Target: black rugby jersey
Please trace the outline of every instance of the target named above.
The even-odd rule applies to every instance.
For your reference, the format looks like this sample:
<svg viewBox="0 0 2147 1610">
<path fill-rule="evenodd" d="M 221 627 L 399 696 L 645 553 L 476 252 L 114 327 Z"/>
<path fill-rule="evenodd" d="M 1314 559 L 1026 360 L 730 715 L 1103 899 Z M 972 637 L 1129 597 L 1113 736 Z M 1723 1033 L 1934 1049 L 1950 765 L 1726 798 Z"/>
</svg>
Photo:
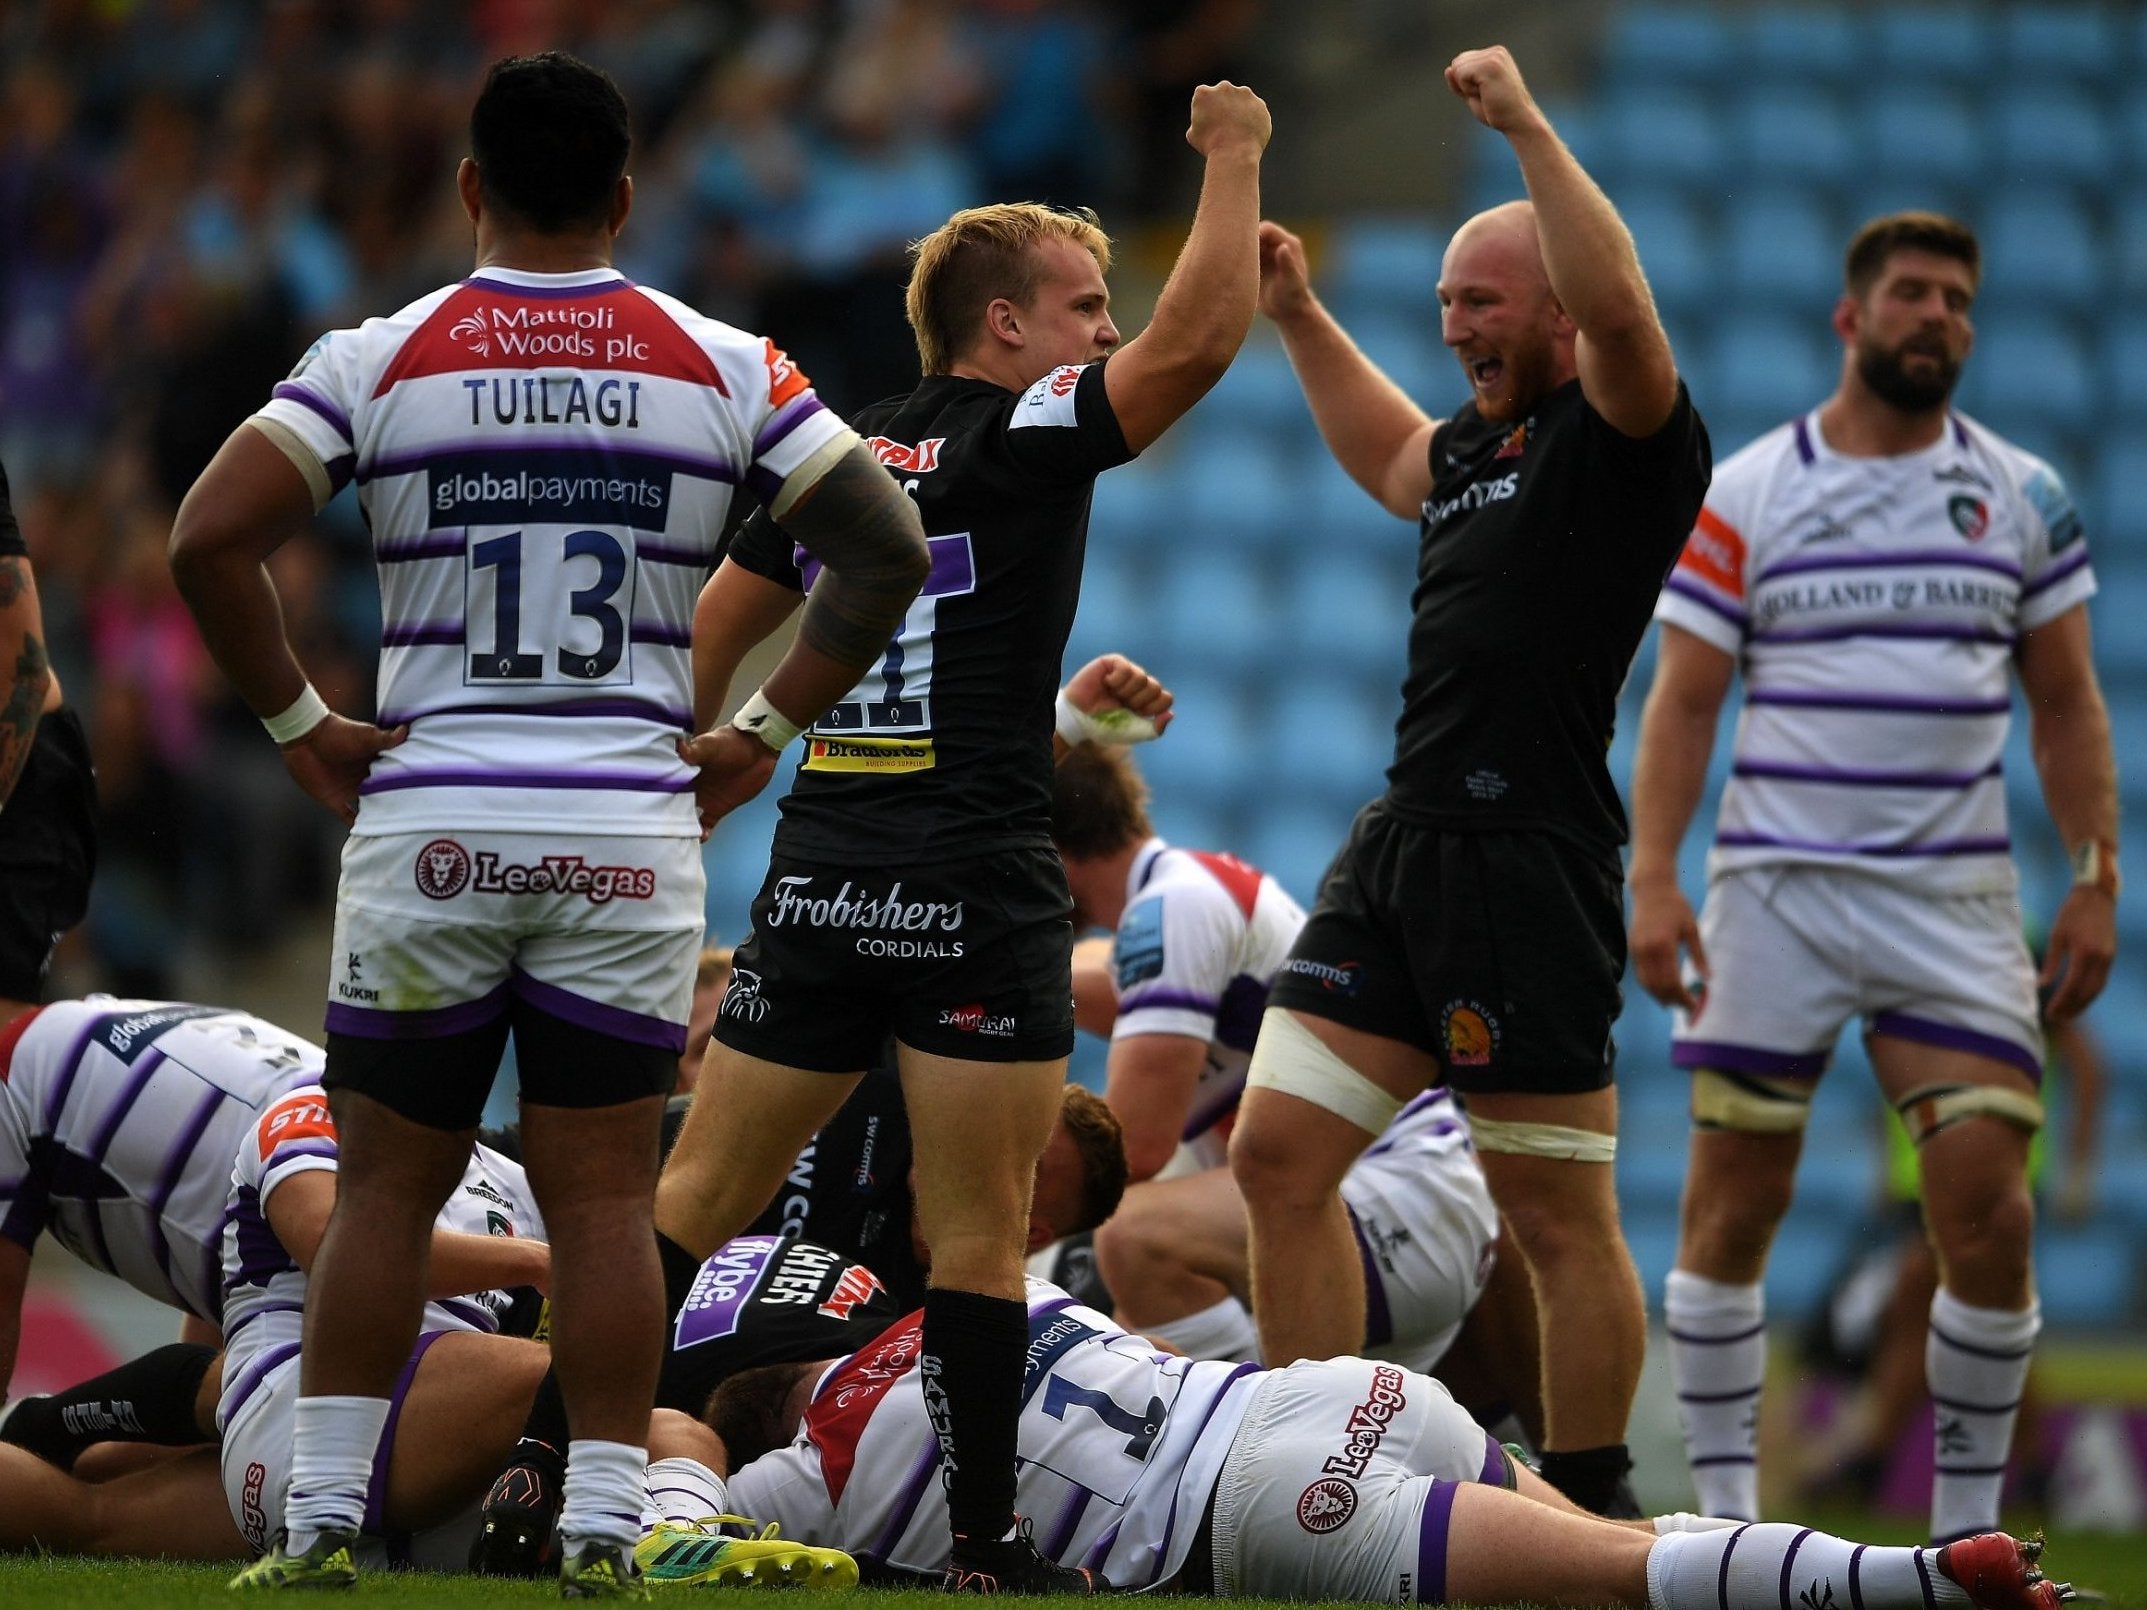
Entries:
<svg viewBox="0 0 2147 1610">
<path fill-rule="evenodd" d="M 1404 697 L 1387 797 L 1397 815 L 1445 828 L 1556 830 L 1608 847 L 1624 843 L 1628 825 L 1606 765 L 1619 691 L 1667 573 L 1691 530 L 1712 474 L 1707 432 L 1682 383 L 1668 422 L 1646 440 L 1626 437 L 1589 406 L 1576 379 L 1551 391 L 1518 425 L 1486 422 L 1469 403 L 1436 430 L 1429 447 L 1433 486 L 1420 516 L 1420 548 Z"/>
<path fill-rule="evenodd" d="M 931 375 L 906 397 L 866 408 L 852 422 L 917 503 L 931 548 L 931 574 L 879 665 L 803 737 L 805 749 L 774 840 L 778 853 L 864 866 L 946 861 L 1015 848 L 1048 849 L 1054 701 L 1079 589 L 1094 478 L 1133 457 L 1109 404 L 1100 363 L 1057 369 L 1019 395 L 981 380 Z M 818 566 L 763 512 L 748 521 L 727 556 L 745 568 L 789 587 L 808 585 Z"/>
<path fill-rule="evenodd" d="M 12 507 L 11 496 L 4 466 L 0 466 L 0 557 L 15 556 L 27 556 L 27 545 Z"/>
<path fill-rule="evenodd" d="M 683 1306 L 670 1325 L 662 1390 L 672 1406 L 698 1413 L 721 1381 L 749 1368 L 846 1356 L 877 1337 L 915 1305 L 898 1306 L 873 1272 L 840 1251 L 800 1239 L 758 1234 L 734 1238 L 705 1261 Z"/>
</svg>

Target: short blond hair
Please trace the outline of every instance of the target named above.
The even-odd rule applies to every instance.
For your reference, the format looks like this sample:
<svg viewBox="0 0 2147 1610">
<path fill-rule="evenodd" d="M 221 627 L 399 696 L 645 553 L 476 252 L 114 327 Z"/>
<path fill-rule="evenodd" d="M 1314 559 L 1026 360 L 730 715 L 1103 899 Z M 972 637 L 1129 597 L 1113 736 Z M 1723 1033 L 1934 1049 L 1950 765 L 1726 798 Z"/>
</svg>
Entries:
<svg viewBox="0 0 2147 1610">
<path fill-rule="evenodd" d="M 1033 202 L 989 204 L 957 212 L 941 227 L 910 246 L 914 264 L 906 294 L 907 317 L 914 331 L 923 374 L 946 374 L 975 335 L 988 305 L 1000 297 L 1025 306 L 1035 294 L 1043 270 L 1033 248 L 1055 239 L 1070 240 L 1089 252 L 1105 274 L 1111 265 L 1110 241 L 1093 210 L 1060 209 Z"/>
</svg>

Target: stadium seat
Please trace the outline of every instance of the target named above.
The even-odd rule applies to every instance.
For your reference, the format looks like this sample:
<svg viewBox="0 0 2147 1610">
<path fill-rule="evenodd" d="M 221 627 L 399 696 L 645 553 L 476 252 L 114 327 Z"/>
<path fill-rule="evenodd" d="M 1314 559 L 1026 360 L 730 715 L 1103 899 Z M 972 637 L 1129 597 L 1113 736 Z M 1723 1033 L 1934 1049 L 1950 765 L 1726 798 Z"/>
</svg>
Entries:
<svg viewBox="0 0 2147 1610">
<path fill-rule="evenodd" d="M 1731 175 L 1720 119 L 1711 100 L 1694 92 L 1652 84 L 1611 88 L 1599 106 L 1599 131 L 1605 187 L 1612 188 L 1622 179 L 1711 187 L 1723 185 Z"/>
<path fill-rule="evenodd" d="M 1258 568 L 1227 545 L 1176 548 L 1163 555 L 1158 572 L 1153 634 L 1158 658 L 1168 655 L 1173 663 L 1211 665 L 1227 669 L 1251 669 L 1264 663 L 1272 652 L 1274 621 Z"/>
<path fill-rule="evenodd" d="M 1668 311 L 1705 305 L 1719 299 L 1719 273 L 1715 253 L 1697 209 L 1679 192 L 1670 188 L 1631 188 L 1611 193 L 1633 237 L 1644 270 L 1658 302 Z"/>
<path fill-rule="evenodd" d="M 2001 193 L 1982 210 L 1975 221 L 1983 252 L 1982 289 L 1977 300 L 1985 315 L 1993 306 L 2026 305 L 2096 311 L 2108 295 L 2101 238 L 2088 212 L 2059 187 L 2039 191 L 2013 190 Z"/>
<path fill-rule="evenodd" d="M 1974 184 L 1985 172 L 1986 144 L 1978 118 L 1965 97 L 1935 88 L 1904 86 L 1870 98 L 1863 124 L 1862 141 L 1871 164 L 1898 177 L 1960 185 Z"/>
<path fill-rule="evenodd" d="M 1373 769 L 1353 779 L 1360 785 L 1355 802 L 1311 804 L 1279 794 L 1265 795 L 1240 836 L 1234 851 L 1266 872 L 1309 910 L 1315 900 L 1323 872 L 1343 843 L 1356 810 L 1380 793 L 1384 786 L 1383 769 Z"/>
<path fill-rule="evenodd" d="M 1325 670 L 1315 653 L 1309 658 L 1290 656 L 1291 662 L 1301 667 L 1275 688 L 1263 730 L 1261 763 L 1257 769 L 1263 796 L 1322 805 L 1346 816 L 1377 790 L 1377 780 L 1393 754 L 1392 710 L 1369 697 L 1362 681 Z"/>
<path fill-rule="evenodd" d="M 1063 661 L 1068 674 L 1101 653 L 1123 653 L 1142 660 L 1153 637 L 1153 590 L 1140 579 L 1140 569 L 1130 554 L 1092 547 L 1085 567 L 1080 602 Z"/>
<path fill-rule="evenodd" d="M 1622 11 L 1612 24 L 1606 44 L 1605 67 L 1611 80 L 1646 86 L 1672 82 L 1713 84 L 1734 68 L 1734 40 L 1730 29 L 1715 7 L 1638 5 Z"/>
<path fill-rule="evenodd" d="M 1762 181 L 1781 180 L 1834 185 L 1847 179 L 1868 161 L 1837 98 L 1826 90 L 1800 85 L 1775 86 L 1763 83 L 1738 98 L 1730 115 L 1731 139 L 1742 175 Z M 1741 202 L 1744 194 L 1741 185 L 1730 199 Z"/>
<path fill-rule="evenodd" d="M 1832 6 L 1776 4 L 1757 11 L 1747 20 L 1739 53 L 1742 65 L 1751 68 L 1759 82 L 1808 80 L 1848 83 L 1868 71 L 1869 47 L 1866 32 L 1847 10 Z"/>
<path fill-rule="evenodd" d="M 1438 306 L 1436 287 L 1448 233 L 1434 220 L 1422 215 L 1365 216 L 1337 221 L 1331 240 L 1331 265 L 1322 274 L 1323 281 L 1337 296 L 1363 298 L 1436 319 Z"/>
<path fill-rule="evenodd" d="M 1907 175 L 1880 170 L 1860 176 L 1844 188 L 1844 230 L 1838 247 L 1836 268 L 1829 280 L 1829 288 L 1838 291 L 1841 279 L 1840 260 L 1854 231 L 1867 221 L 1906 210 L 1931 210 L 1958 218 L 1966 217 L 1982 199 L 1971 185 L 1967 188 L 1926 175 Z"/>
<path fill-rule="evenodd" d="M 1810 321 L 1759 315 L 1731 321 L 1720 331 L 1712 357 L 1715 406 L 1733 413 L 1764 415 L 1771 426 L 1815 406 L 1830 390 L 1835 380 L 1835 362 L 1823 328 L 1815 328 Z M 1718 457 L 1730 450 L 1727 439 L 1716 442 Z"/>
<path fill-rule="evenodd" d="M 2102 384 L 2106 402 L 2114 408 L 2122 420 L 2134 423 L 2147 421 L 2147 313 L 2129 311 L 2116 314 L 2101 332 Z"/>
<path fill-rule="evenodd" d="M 1437 414 L 1435 393 L 1442 389 L 1450 392 L 1462 384 L 1459 368 L 1441 343 L 1437 317 L 1411 317 L 1382 306 L 1357 313 L 1358 304 L 1351 304 L 1352 316 L 1342 320 L 1357 344 L 1408 395 Z"/>
<path fill-rule="evenodd" d="M 2037 0 L 2030 4 L 2016 2 L 2001 15 L 1999 30 L 2000 59 L 2007 73 L 2029 76 L 2051 73 L 2102 81 L 2116 76 L 2128 67 L 2125 42 L 2108 7 Z"/>
<path fill-rule="evenodd" d="M 1280 344 L 1254 341 L 1248 343 L 1213 390 L 1188 417 L 1185 424 L 1196 431 L 1214 425 L 1228 425 L 1233 435 L 1242 425 L 1273 434 L 1301 436 L 1309 432 L 1312 423 L 1298 380 Z"/>
<path fill-rule="evenodd" d="M 2005 434 L 2013 434 L 2017 425 L 2039 425 L 2045 429 L 2079 428 L 2089 423 L 2101 401 L 2085 348 L 2067 323 L 2040 315 L 2001 316 L 1995 312 L 1980 322 L 1974 353 L 1963 372 L 1958 401 L 1967 412 Z"/>
<path fill-rule="evenodd" d="M 2147 174 L 2147 85 L 2134 85 L 2116 103 L 2112 113 L 2112 135 L 2116 150 L 2116 160 L 2125 171 L 2134 176 Z M 2142 40 L 2147 43 L 2147 14 L 2142 15 Z"/>
<path fill-rule="evenodd" d="M 1308 522 L 1301 539 L 1305 546 L 1318 552 L 1348 553 L 1368 550 L 1383 555 L 1404 554 L 1412 563 L 1416 548 L 1416 522 L 1395 517 L 1362 490 L 1322 447 L 1316 454 L 1292 500 L 1307 511 Z"/>
<path fill-rule="evenodd" d="M 1315 533 L 1306 533 L 1282 579 L 1285 653 L 1317 657 L 1320 663 L 1362 678 L 1385 691 L 1389 702 L 1404 674 L 1415 546 L 1399 540 L 1383 551 L 1325 547 Z"/>
<path fill-rule="evenodd" d="M 1183 511 L 1186 539 L 1198 546 L 1219 548 L 1250 560 L 1264 551 L 1286 545 L 1302 517 L 1291 492 L 1295 478 L 1289 468 L 1303 455 L 1303 443 L 1293 444 L 1286 455 L 1273 450 L 1267 434 L 1250 425 L 1227 421 L 1209 420 L 1207 429 L 1189 438 L 1180 459 L 1173 489 Z"/>
<path fill-rule="evenodd" d="M 1225 811 L 1254 782 L 1261 738 L 1249 704 L 1235 679 L 1211 674 L 1201 661 L 1173 652 L 1153 655 L 1146 663 L 1170 686 L 1176 698 L 1174 720 L 1162 738 L 1137 750 L 1135 758 L 1158 798 L 1176 810 Z"/>
<path fill-rule="evenodd" d="M 2147 184 L 2137 184 L 2111 198 L 2109 210 L 2112 227 L 2110 277 L 2111 288 L 2118 296 L 2136 304 L 2147 295 Z"/>
<path fill-rule="evenodd" d="M 2139 1277 L 2137 1248 L 2133 1237 L 2121 1226 L 2098 1224 L 2078 1227 L 2045 1223 L 2038 1227 L 2035 1251 L 2036 1286 L 2046 1324 L 2053 1326 L 2114 1327 L 2131 1319 Z"/>
<path fill-rule="evenodd" d="M 2147 722 L 2147 563 L 2117 559 L 2096 564 L 2097 593 L 2089 602 L 2096 666 L 2104 681 L 2114 746 L 2121 759 L 2120 778 L 2128 796 L 2147 797 L 2147 773 L 2137 757 L 2147 757 Z"/>
<path fill-rule="evenodd" d="M 1970 85 L 1987 81 L 1997 64 L 1996 39 L 1987 14 L 1971 5 L 1955 3 L 1875 6 L 1871 26 L 1875 80 L 1892 85 L 1936 78 Z"/>
<path fill-rule="evenodd" d="M 1740 305 L 1778 307 L 1796 316 L 1824 318 L 1836 298 L 1844 236 L 1812 190 L 1782 187 L 1741 192 L 1726 205 L 1724 215 L 1724 255 Z"/>
<path fill-rule="evenodd" d="M 2011 85 L 1996 102 L 1994 123 L 1996 167 L 2008 179 L 2034 182 L 2061 181 L 2090 185 L 2105 183 L 2117 157 L 2117 143 L 2092 88 L 2076 80 L 2051 79 Z"/>
<path fill-rule="evenodd" d="M 2102 442 L 2098 458 L 2092 506 L 2097 516 L 2089 537 L 2098 552 L 2147 554 L 2147 487 L 2147 431 L 2129 430 L 2107 435 Z M 2133 618 L 2147 623 L 2147 613 Z"/>
<path fill-rule="evenodd" d="M 1091 552 L 1121 550 L 1137 554 L 1168 538 L 1176 524 L 1172 500 L 1175 496 L 1174 475 L 1179 456 L 1168 447 L 1151 450 L 1150 455 L 1098 478 L 1092 504 L 1089 539 Z"/>
</svg>

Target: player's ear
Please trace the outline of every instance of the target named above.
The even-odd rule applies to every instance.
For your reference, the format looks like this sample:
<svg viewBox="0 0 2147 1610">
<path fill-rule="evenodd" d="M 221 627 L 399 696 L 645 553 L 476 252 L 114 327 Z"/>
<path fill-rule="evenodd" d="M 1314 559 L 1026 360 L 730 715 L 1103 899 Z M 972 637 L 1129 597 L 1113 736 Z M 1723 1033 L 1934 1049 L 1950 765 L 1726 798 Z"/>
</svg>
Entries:
<svg viewBox="0 0 2147 1610">
<path fill-rule="evenodd" d="M 1861 304 L 1854 295 L 1844 292 L 1837 301 L 1832 316 L 1832 327 L 1845 344 L 1853 344 L 1857 337 L 1860 324 Z"/>
<path fill-rule="evenodd" d="M 461 160 L 456 177 L 457 192 L 466 213 L 473 223 L 479 219 L 482 210 L 481 183 L 478 167 L 473 158 L 465 157 Z"/>
<path fill-rule="evenodd" d="M 615 238 L 621 233 L 633 203 L 633 181 L 630 175 L 622 174 L 617 184 L 608 217 L 608 233 Z"/>
<path fill-rule="evenodd" d="M 1025 345 L 1025 338 L 1021 330 L 1022 311 L 1010 298 L 994 298 L 987 306 L 984 319 L 986 330 L 996 339 L 1009 346 L 1018 348 Z"/>
</svg>

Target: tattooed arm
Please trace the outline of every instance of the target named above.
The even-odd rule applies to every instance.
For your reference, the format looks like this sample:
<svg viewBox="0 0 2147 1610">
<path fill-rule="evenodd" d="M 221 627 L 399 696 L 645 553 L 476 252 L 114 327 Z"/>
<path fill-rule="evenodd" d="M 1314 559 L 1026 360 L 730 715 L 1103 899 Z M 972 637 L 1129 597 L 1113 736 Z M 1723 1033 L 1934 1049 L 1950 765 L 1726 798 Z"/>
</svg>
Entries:
<svg viewBox="0 0 2147 1610">
<path fill-rule="evenodd" d="M 0 556 L 0 809 L 6 804 L 27 760 L 42 713 L 58 701 L 58 688 L 46 651 L 38 597 L 28 558 L 17 554 Z"/>
</svg>

